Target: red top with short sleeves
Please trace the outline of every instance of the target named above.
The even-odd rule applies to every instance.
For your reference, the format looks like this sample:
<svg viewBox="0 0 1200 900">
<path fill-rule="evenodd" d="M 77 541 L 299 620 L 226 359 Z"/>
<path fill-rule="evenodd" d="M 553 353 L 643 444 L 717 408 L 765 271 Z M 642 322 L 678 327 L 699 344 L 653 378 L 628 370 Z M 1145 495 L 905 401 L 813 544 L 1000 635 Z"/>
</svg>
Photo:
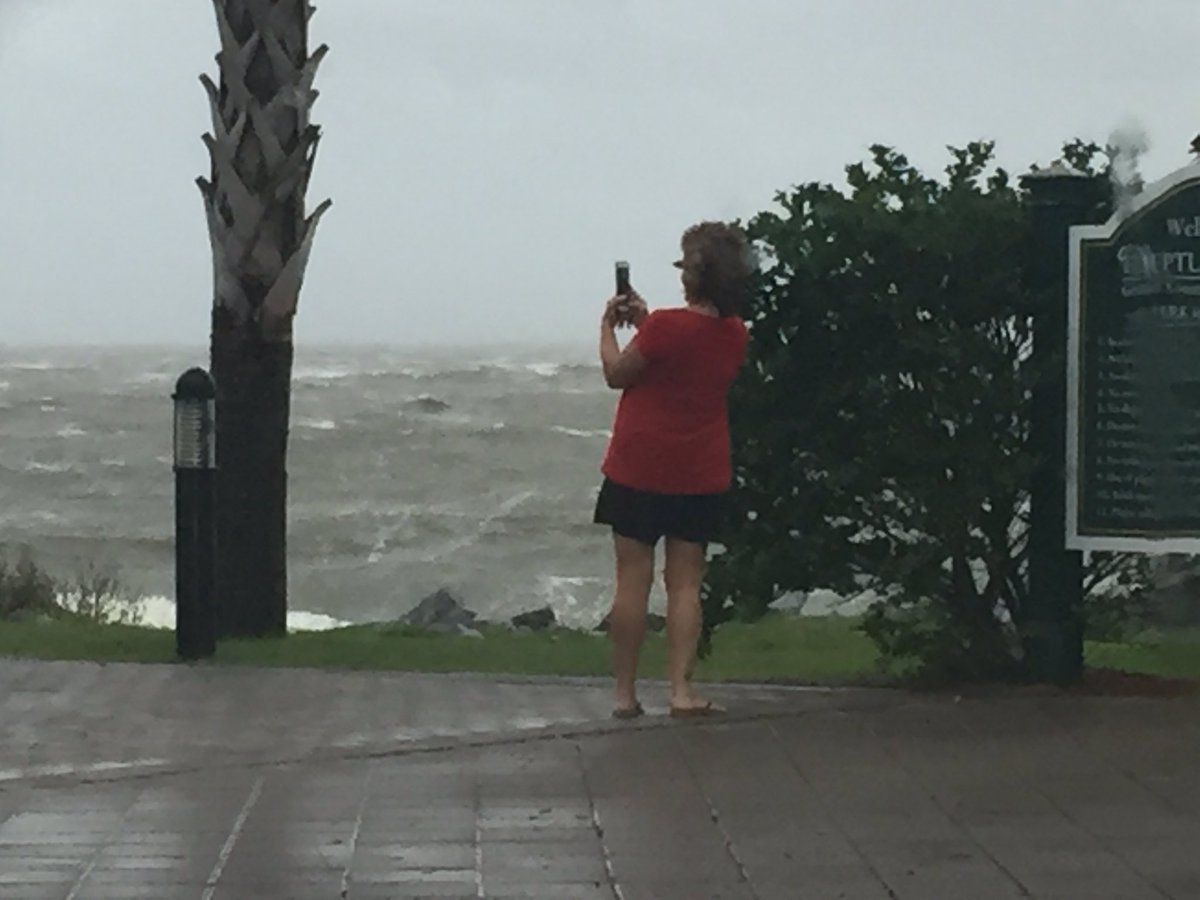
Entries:
<svg viewBox="0 0 1200 900">
<path fill-rule="evenodd" d="M 645 319 L 632 341 L 648 363 L 636 384 L 624 390 L 617 408 L 612 437 L 601 469 L 612 482 L 640 490 L 674 494 L 704 494 L 726 492 L 731 486 L 732 474 L 727 395 L 745 355 L 749 332 L 741 319 L 734 317 L 717 318 L 680 308 L 654 311 Z"/>
</svg>

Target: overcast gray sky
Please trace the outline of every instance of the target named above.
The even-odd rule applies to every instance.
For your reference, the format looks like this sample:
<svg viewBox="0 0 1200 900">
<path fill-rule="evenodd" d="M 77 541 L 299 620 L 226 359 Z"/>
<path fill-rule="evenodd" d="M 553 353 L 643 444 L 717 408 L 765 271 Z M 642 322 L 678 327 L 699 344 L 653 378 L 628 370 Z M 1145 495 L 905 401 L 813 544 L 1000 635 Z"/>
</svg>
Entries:
<svg viewBox="0 0 1200 900">
<path fill-rule="evenodd" d="M 332 47 L 320 77 L 316 118 L 325 131 L 309 203 L 331 196 L 336 205 L 322 223 L 300 307 L 298 342 L 462 343 L 497 340 L 589 340 L 611 286 L 613 259 L 630 259 L 634 282 L 655 306 L 678 301 L 674 256 L 681 228 L 698 219 L 746 217 L 769 205 L 775 191 L 808 179 L 840 180 L 842 168 L 875 141 L 895 145 L 924 167 L 943 167 L 945 144 L 993 137 L 1003 163 L 1017 173 L 1052 158 L 1063 140 L 1077 135 L 1102 141 L 1124 121 L 1140 122 L 1152 142 L 1142 170 L 1151 181 L 1188 162 L 1187 144 L 1200 128 L 1193 60 L 1200 37 L 1200 4 L 1193 0 L 456 0 L 325 0 L 312 23 L 312 39 Z M 198 73 L 215 73 L 216 25 L 207 0 L 0 0 L 0 343 L 202 343 L 207 335 L 212 275 L 201 201 L 193 180 L 209 168 L 200 138 L 209 117 Z"/>
</svg>

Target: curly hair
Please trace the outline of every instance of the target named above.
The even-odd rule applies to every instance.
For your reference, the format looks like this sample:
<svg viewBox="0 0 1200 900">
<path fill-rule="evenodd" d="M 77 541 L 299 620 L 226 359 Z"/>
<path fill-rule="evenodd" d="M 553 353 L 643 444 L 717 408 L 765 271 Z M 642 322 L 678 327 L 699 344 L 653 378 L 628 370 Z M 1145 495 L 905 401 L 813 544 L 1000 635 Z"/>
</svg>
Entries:
<svg viewBox="0 0 1200 900">
<path fill-rule="evenodd" d="M 723 222 L 705 221 L 689 227 L 683 234 L 681 240 L 682 259 L 676 264 L 682 271 L 685 291 L 690 299 L 711 302 L 721 317 L 738 315 L 741 311 L 754 269 L 753 254 L 745 235 L 740 228 Z"/>
</svg>

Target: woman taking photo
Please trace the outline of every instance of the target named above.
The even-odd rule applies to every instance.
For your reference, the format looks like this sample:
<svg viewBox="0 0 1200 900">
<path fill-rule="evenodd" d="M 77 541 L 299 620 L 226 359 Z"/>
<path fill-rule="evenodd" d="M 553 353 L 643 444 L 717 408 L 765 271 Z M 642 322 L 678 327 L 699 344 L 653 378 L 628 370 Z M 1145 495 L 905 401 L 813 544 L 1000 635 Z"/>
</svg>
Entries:
<svg viewBox="0 0 1200 900">
<path fill-rule="evenodd" d="M 702 628 L 700 596 L 708 543 L 721 538 L 725 495 L 733 482 L 726 396 L 746 353 L 747 330 L 738 313 L 751 273 L 749 246 L 740 229 L 720 222 L 703 222 L 686 230 L 681 240 L 682 258 L 674 264 L 680 269 L 685 306 L 651 312 L 635 291 L 609 300 L 601 322 L 600 355 L 606 384 L 622 392 L 602 470 L 604 477 L 593 520 L 612 528 L 616 563 L 616 587 L 609 621 L 616 694 L 615 718 L 632 718 L 644 713 L 637 696 L 636 677 L 658 542 L 664 541 L 671 716 L 684 717 L 712 714 L 720 709 L 694 691 L 689 678 Z M 637 332 L 622 352 L 618 345 L 615 329 L 631 324 Z"/>
</svg>

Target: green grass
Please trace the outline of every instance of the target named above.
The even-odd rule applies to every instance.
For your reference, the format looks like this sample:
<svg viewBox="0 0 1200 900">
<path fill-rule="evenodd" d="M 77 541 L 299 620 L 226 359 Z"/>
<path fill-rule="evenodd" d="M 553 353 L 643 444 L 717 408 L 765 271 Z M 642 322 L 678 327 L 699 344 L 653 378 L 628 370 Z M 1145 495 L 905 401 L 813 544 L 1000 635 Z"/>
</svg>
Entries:
<svg viewBox="0 0 1200 900">
<path fill-rule="evenodd" d="M 231 640 L 220 643 L 216 661 L 227 664 L 446 672 L 469 672 L 537 675 L 606 675 L 609 670 L 609 645 L 605 635 L 562 630 L 537 633 L 515 633 L 503 628 L 485 628 L 484 639 L 426 633 L 403 626 L 363 626 L 320 632 L 299 632 L 281 640 Z M 715 654 L 697 665 L 696 677 L 704 680 L 837 682 L 856 681 L 872 675 L 877 655 L 868 640 L 855 629 L 855 622 L 842 619 L 797 619 L 774 617 L 754 625 L 729 624 L 718 635 Z M 62 620 L 41 622 L 0 623 L 0 655 L 60 659 L 83 659 L 113 662 L 168 662 L 174 658 L 173 633 L 158 630 Z M 658 676 L 665 673 L 666 649 L 663 634 L 647 637 L 642 663 L 643 675 Z"/>
<path fill-rule="evenodd" d="M 1200 680 L 1200 627 L 1159 634 L 1148 634 L 1128 643 L 1088 643 L 1086 647 L 1087 660 L 1090 666 L 1117 669 L 1123 671 L 1168 677 Z"/>
<path fill-rule="evenodd" d="M 22 622 L 0 621 L 0 656 L 30 657 L 47 659 L 146 662 L 165 662 L 174 658 L 174 636 L 172 632 L 131 626 L 101 625 L 71 618 L 44 621 Z"/>
<path fill-rule="evenodd" d="M 489 627 L 483 639 L 423 633 L 404 626 L 353 626 L 326 632 L 296 633 L 283 640 L 238 640 L 222 642 L 215 661 L 220 664 L 536 675 L 604 675 L 608 673 L 608 642 L 604 635 L 559 630 L 525 635 Z M 773 616 L 755 624 L 728 624 L 717 634 L 713 656 L 697 664 L 696 677 L 702 680 L 846 684 L 878 681 L 877 654 L 869 640 L 857 630 L 857 620 L 837 618 L 796 618 Z M 67 619 L 47 622 L 0 622 L 0 656 L 131 662 L 169 662 L 175 657 L 172 632 L 127 626 L 107 626 Z M 1088 643 L 1088 665 L 1163 676 L 1200 679 L 1200 629 L 1148 636 L 1131 643 Z M 642 674 L 651 677 L 663 675 L 667 658 L 663 635 L 650 635 L 643 655 Z"/>
</svg>

